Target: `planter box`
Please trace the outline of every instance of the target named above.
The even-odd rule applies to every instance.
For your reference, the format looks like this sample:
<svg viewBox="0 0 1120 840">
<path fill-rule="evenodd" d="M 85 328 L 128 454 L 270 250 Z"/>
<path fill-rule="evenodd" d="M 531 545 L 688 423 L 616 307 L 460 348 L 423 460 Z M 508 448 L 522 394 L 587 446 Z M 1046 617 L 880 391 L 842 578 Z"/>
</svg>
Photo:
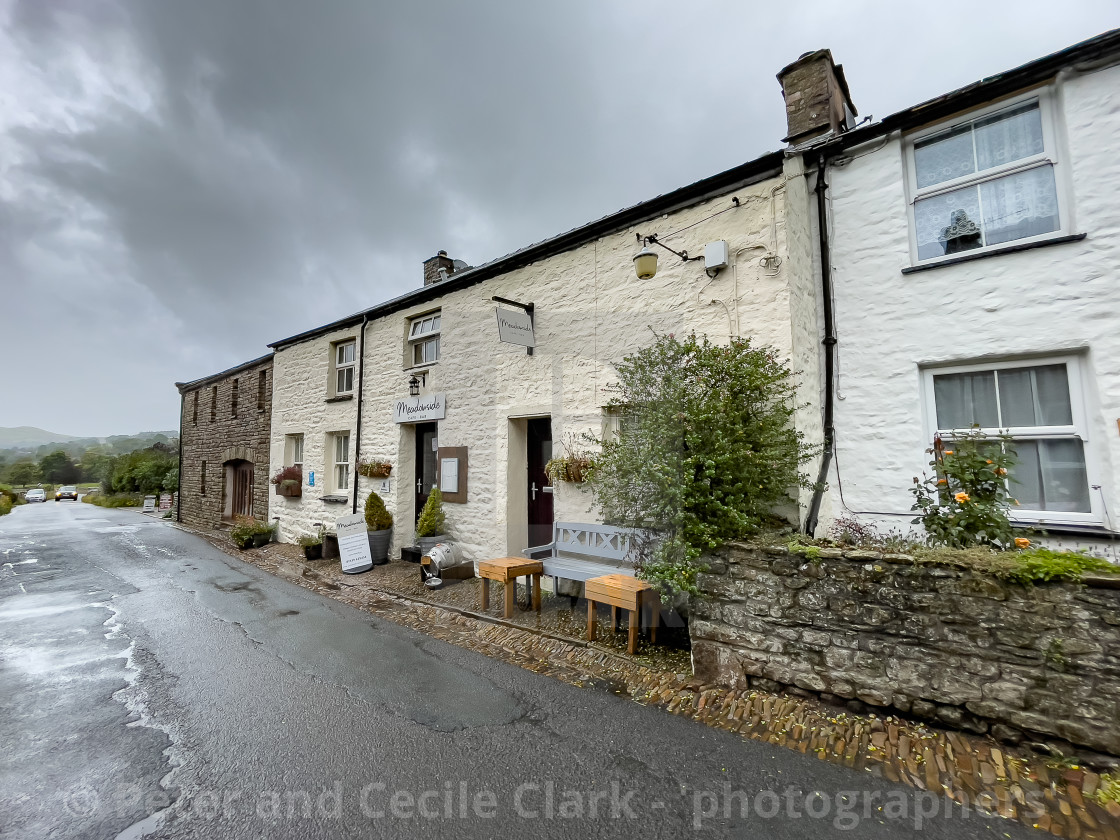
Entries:
<svg viewBox="0 0 1120 840">
<path fill-rule="evenodd" d="M 337 535 L 327 534 L 323 537 L 322 554 L 323 559 L 330 559 L 340 557 Z"/>
<path fill-rule="evenodd" d="M 302 485 L 294 482 L 290 483 L 286 482 L 276 485 L 276 495 L 291 498 L 300 498 L 302 495 Z"/>
<path fill-rule="evenodd" d="M 388 562 L 388 556 L 392 533 L 392 528 L 374 531 L 367 531 L 367 535 L 372 561 L 375 565 L 383 564 Z"/>
<path fill-rule="evenodd" d="M 323 550 L 323 545 L 321 543 L 313 545 L 303 546 L 304 555 L 307 560 L 315 560 L 321 558 Z"/>
<path fill-rule="evenodd" d="M 410 562 L 419 564 L 421 562 L 422 552 L 418 546 L 406 546 L 401 548 L 401 561 Z"/>
</svg>

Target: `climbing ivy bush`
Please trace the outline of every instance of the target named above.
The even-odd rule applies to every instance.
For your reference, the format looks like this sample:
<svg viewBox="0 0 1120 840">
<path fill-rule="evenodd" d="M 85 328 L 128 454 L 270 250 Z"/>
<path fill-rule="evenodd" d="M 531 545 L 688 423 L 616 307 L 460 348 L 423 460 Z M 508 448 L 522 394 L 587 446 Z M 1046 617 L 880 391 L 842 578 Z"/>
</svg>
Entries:
<svg viewBox="0 0 1120 840">
<path fill-rule="evenodd" d="M 637 575 L 658 585 L 664 598 L 675 591 L 695 593 L 700 555 L 724 542 L 756 534 L 779 504 L 789 503 L 797 487 L 808 483 L 798 468 L 814 454 L 793 426 L 795 380 L 772 347 L 754 347 L 749 339 L 735 339 L 726 347 L 692 335 L 682 338 L 659 336 L 653 345 L 625 358 L 618 366 L 619 379 L 611 405 L 621 416 L 620 433 L 601 441 L 601 451 L 593 457 L 588 480 L 606 522 L 654 532 L 653 539 L 638 544 Z"/>
<path fill-rule="evenodd" d="M 1013 535 L 1008 515 L 1009 505 L 1018 503 L 1010 498 L 1007 475 L 1017 461 L 1010 437 L 1002 436 L 996 439 L 983 435 L 978 427 L 950 440 L 937 439 L 933 448 L 926 451 L 934 456 L 929 465 L 935 469 L 920 480 L 915 476 L 911 490 L 916 500 L 911 509 L 919 514 L 911 524 L 922 524 L 931 544 L 957 548 L 984 545 L 1005 549 L 1012 547 Z"/>
</svg>

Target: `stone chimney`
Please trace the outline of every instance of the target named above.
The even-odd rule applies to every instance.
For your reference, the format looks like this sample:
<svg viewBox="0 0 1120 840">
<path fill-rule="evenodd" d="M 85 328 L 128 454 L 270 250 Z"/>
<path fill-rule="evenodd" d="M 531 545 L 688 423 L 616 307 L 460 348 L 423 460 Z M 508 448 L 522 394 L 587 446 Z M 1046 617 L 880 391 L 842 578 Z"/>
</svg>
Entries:
<svg viewBox="0 0 1120 840">
<path fill-rule="evenodd" d="M 437 255 L 424 261 L 424 286 L 430 285 L 444 279 L 456 270 L 455 261 L 449 258 L 446 251 L 440 250 Z"/>
<path fill-rule="evenodd" d="M 783 139 L 790 144 L 795 145 L 830 132 L 839 133 L 852 128 L 857 111 L 852 103 L 842 66 L 834 63 L 830 50 L 823 49 L 806 53 L 778 73 L 777 78 L 781 84 L 787 112 L 787 137 Z"/>
</svg>

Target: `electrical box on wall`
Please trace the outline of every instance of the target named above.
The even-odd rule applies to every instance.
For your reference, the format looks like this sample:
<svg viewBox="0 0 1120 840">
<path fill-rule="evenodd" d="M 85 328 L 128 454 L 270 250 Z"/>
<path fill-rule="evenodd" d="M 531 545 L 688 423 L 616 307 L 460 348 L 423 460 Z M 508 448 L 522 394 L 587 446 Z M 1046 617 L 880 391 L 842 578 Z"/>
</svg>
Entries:
<svg viewBox="0 0 1120 840">
<path fill-rule="evenodd" d="M 728 243 L 724 240 L 719 240 L 705 244 L 704 255 L 705 270 L 710 272 L 719 270 L 727 267 L 729 260 L 729 252 Z"/>
</svg>

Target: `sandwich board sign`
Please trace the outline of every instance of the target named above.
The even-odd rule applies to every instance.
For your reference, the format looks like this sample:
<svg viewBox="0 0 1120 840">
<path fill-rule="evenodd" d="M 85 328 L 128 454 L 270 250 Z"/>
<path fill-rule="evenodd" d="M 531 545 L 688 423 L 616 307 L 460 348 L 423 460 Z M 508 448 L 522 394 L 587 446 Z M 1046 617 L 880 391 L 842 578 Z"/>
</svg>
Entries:
<svg viewBox="0 0 1120 840">
<path fill-rule="evenodd" d="M 366 571 L 372 568 L 373 563 L 368 540 L 364 513 L 355 513 L 336 520 L 336 529 L 342 569 L 344 573 L 352 574 Z"/>
</svg>

